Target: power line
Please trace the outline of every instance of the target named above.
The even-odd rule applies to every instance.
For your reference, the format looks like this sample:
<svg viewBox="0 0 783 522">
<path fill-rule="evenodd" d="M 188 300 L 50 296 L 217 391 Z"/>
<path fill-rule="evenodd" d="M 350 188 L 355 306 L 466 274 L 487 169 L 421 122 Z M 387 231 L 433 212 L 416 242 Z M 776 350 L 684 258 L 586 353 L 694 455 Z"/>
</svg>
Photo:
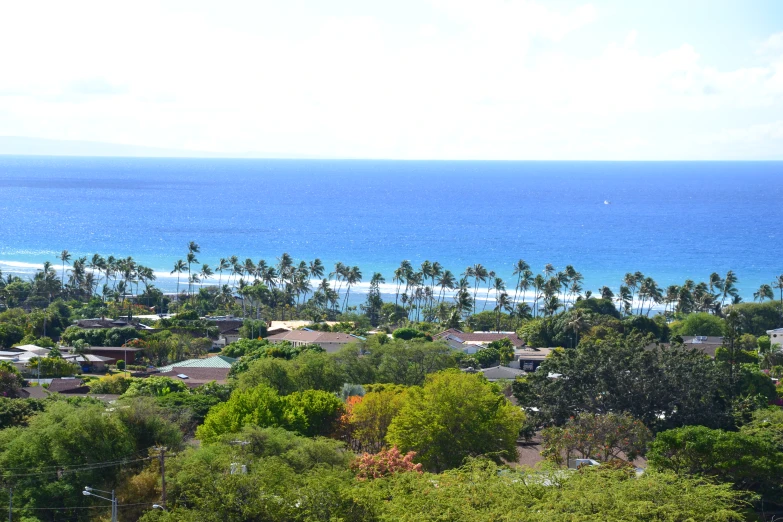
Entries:
<svg viewBox="0 0 783 522">
<path fill-rule="evenodd" d="M 74 464 L 61 464 L 42 466 L 39 468 L 34 469 L 57 468 L 87 466 L 95 464 L 100 464 L 112 462 L 116 462 L 144 454 L 148 450 L 144 450 L 126 456 L 119 459 L 115 461 L 109 461 L 96 463 Z M 27 470 L 32 469 L 28 466 L 21 466 L 17 467 L 10 467 L 0 468 L 0 472 L 8 470 L 16 470 L 20 469 Z M 148 449 L 155 449 L 154 447 Z"/>
<path fill-rule="evenodd" d="M 102 463 L 96 463 L 84 465 L 80 467 L 69 467 L 61 466 L 56 469 L 49 471 L 41 471 L 30 473 L 3 475 L 0 475 L 3 479 L 10 479 L 26 477 L 55 475 L 60 476 L 66 474 L 105 468 L 131 463 L 151 460 L 154 457 L 146 457 L 146 458 L 116 461 L 110 461 Z"/>
<path fill-rule="evenodd" d="M 14 512 L 34 511 L 51 510 L 63 510 L 86 509 L 107 509 L 107 506 L 87 506 L 57 507 L 35 508 L 14 508 Z M 117 504 L 118 507 L 129 507 L 145 505 L 151 506 L 155 504 L 151 502 L 143 502 L 139 503 Z"/>
</svg>

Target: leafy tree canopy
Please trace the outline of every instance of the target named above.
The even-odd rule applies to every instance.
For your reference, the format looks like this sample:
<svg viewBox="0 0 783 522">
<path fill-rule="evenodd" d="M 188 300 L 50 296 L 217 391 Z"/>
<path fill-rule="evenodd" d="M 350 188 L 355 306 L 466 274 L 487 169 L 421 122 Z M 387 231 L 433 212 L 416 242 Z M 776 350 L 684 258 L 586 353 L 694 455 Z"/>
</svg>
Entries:
<svg viewBox="0 0 783 522">
<path fill-rule="evenodd" d="M 427 377 L 423 386 L 408 389 L 403 406 L 388 428 L 387 440 L 389 444 L 398 446 L 402 452 L 417 451 L 417 461 L 422 463 L 426 469 L 442 470 L 460 466 L 467 457 L 486 455 L 496 458 L 516 459 L 516 441 L 525 418 L 521 410 L 508 402 L 495 385 L 490 384 L 479 375 L 469 374 L 455 370 L 446 370 Z"/>
</svg>

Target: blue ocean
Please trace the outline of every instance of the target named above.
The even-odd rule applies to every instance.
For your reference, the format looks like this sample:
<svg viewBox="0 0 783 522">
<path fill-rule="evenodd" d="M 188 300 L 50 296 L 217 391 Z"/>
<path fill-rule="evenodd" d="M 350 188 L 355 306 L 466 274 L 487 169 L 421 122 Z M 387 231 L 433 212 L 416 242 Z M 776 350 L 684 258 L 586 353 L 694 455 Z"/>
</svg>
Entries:
<svg viewBox="0 0 783 522">
<path fill-rule="evenodd" d="M 538 272 L 549 262 L 559 269 L 570 263 L 584 275 L 584 288 L 595 291 L 603 284 L 617 290 L 625 273 L 640 271 L 664 285 L 682 283 L 685 279 L 706 280 L 711 272 L 736 271 L 744 300 L 751 300 L 754 290 L 783 271 L 783 162 L 498 162 L 89 158 L 0 156 L 0 268 L 6 273 L 30 273 L 46 259 L 55 262 L 60 251 L 67 248 L 75 256 L 130 256 L 159 272 L 158 287 L 172 291 L 175 279 L 166 277 L 177 260 L 185 256 L 189 240 L 201 245 L 200 262 L 212 264 L 229 255 L 272 262 L 285 251 L 298 260 L 320 257 L 329 269 L 337 261 L 361 267 L 366 282 L 374 271 L 381 272 L 390 284 L 394 268 L 406 258 L 416 265 L 425 260 L 437 261 L 458 275 L 469 265 L 480 263 L 511 282 L 512 264 L 523 258 Z"/>
</svg>

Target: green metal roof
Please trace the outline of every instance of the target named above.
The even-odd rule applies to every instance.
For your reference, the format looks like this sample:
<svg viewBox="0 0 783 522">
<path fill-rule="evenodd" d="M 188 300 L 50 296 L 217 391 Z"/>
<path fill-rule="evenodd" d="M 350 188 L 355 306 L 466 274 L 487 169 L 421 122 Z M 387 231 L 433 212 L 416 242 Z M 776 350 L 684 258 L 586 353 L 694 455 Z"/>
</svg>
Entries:
<svg viewBox="0 0 783 522">
<path fill-rule="evenodd" d="M 159 368 L 159 371 L 164 372 L 170 371 L 175 367 L 189 367 L 212 368 L 230 368 L 232 364 L 237 359 L 220 355 L 199 359 L 190 359 L 170 364 Z"/>
</svg>

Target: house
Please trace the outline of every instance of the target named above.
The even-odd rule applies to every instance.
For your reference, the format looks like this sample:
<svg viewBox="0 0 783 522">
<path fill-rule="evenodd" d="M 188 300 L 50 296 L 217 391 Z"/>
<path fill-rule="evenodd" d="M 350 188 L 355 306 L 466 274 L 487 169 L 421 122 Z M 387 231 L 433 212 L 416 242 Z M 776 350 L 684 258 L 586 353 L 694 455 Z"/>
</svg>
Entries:
<svg viewBox="0 0 783 522">
<path fill-rule="evenodd" d="M 494 382 L 502 380 L 513 380 L 520 376 L 524 376 L 526 372 L 522 370 L 504 366 L 492 366 L 494 367 L 476 369 L 470 368 L 463 370 L 470 373 L 482 373 L 487 380 L 491 382 Z"/>
<path fill-rule="evenodd" d="M 29 344 L 27 345 L 15 346 L 6 350 L 10 352 L 27 353 L 38 355 L 45 356 L 49 353 L 50 349 L 41 347 L 34 345 Z"/>
<path fill-rule="evenodd" d="M 294 330 L 287 332 L 274 335 L 267 337 L 268 341 L 274 344 L 278 344 L 287 341 L 295 347 L 314 344 L 319 346 L 327 352 L 335 352 L 346 345 L 361 340 L 365 338 L 356 335 L 336 332 L 324 332 L 309 330 Z"/>
<path fill-rule="evenodd" d="M 86 319 L 78 320 L 74 323 L 77 327 L 85 329 L 105 329 L 131 327 L 137 330 L 151 330 L 153 329 L 137 321 L 121 319 L 93 318 L 91 319 Z"/>
<path fill-rule="evenodd" d="M 123 347 L 113 347 L 93 346 L 86 349 L 86 353 L 113 360 L 105 362 L 109 365 L 121 360 L 125 361 L 129 365 L 137 364 L 137 358 L 143 354 L 143 349 L 139 348 Z M 73 347 L 60 347 L 62 354 L 72 353 Z"/>
<path fill-rule="evenodd" d="M 435 340 L 441 340 L 445 342 L 454 349 L 461 351 L 467 354 L 472 354 L 488 345 L 492 342 L 504 339 L 510 340 L 515 349 L 525 346 L 525 342 L 517 336 L 516 332 L 476 332 L 468 333 L 452 328 L 439 333 L 432 337 Z"/>
<path fill-rule="evenodd" d="M 70 377 L 72 378 L 56 378 L 52 379 L 47 389 L 48 393 L 75 394 L 84 394 L 88 393 L 90 389 L 89 386 L 83 384 L 80 378 Z"/>
<path fill-rule="evenodd" d="M 686 348 L 695 348 L 703 352 L 711 357 L 715 357 L 716 350 L 723 345 L 723 337 L 717 336 L 682 336 L 683 344 Z"/>
<path fill-rule="evenodd" d="M 81 367 L 83 372 L 105 372 L 108 368 L 108 366 L 115 363 L 115 359 L 92 354 L 74 354 L 71 359 Z M 70 356 L 66 356 L 63 358 L 70 358 Z"/>
<path fill-rule="evenodd" d="M 221 318 L 211 321 L 211 325 L 218 327 L 218 339 L 213 342 L 213 349 L 220 349 L 231 343 L 238 341 L 240 337 L 239 329 L 243 326 L 243 321 L 231 317 L 229 318 Z"/>
<path fill-rule="evenodd" d="M 165 376 L 180 380 L 190 387 L 196 387 L 214 381 L 218 384 L 226 384 L 228 376 L 231 367 L 215 367 L 177 366 L 176 363 L 171 370 L 157 374 L 157 376 Z"/>
<path fill-rule="evenodd" d="M 777 350 L 783 348 L 783 328 L 776 328 L 778 329 L 768 330 L 766 332 L 770 339 L 771 344 L 773 347 L 777 344 Z"/>
<path fill-rule="evenodd" d="M 171 372 L 175 367 L 180 369 L 187 368 L 220 368 L 230 370 L 231 366 L 237 359 L 221 355 L 214 356 L 198 359 L 190 359 L 173 363 L 169 365 L 161 367 L 158 370 L 162 373 Z"/>
<path fill-rule="evenodd" d="M 524 348 L 515 349 L 513 361 L 508 365 L 511 367 L 526 371 L 533 371 L 537 370 L 539 366 L 550 354 L 555 348 L 536 348 L 524 347 Z"/>
<path fill-rule="evenodd" d="M 39 347 L 34 345 L 24 345 L 11 348 L 4 351 L 0 352 L 0 361 L 5 361 L 13 365 L 19 371 L 23 373 L 28 372 L 31 360 L 41 357 L 47 357 L 51 349 Z"/>
</svg>

